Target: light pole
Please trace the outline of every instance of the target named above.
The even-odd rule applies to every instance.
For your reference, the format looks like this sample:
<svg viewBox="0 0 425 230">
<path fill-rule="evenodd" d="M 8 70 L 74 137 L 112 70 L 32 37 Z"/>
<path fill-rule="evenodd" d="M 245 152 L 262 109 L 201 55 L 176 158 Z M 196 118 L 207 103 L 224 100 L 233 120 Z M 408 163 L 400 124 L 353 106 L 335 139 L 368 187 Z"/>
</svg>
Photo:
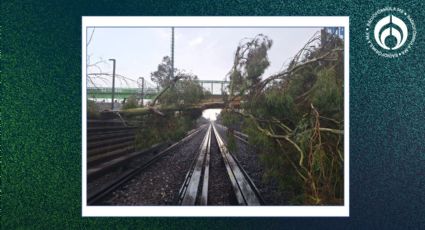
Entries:
<svg viewBox="0 0 425 230">
<path fill-rule="evenodd" d="M 172 27 L 172 34 L 171 49 L 171 63 L 172 67 L 171 72 L 171 80 L 174 80 L 174 27 Z"/>
<path fill-rule="evenodd" d="M 139 86 L 140 88 L 141 86 L 141 92 L 140 96 L 142 108 L 144 105 L 144 79 L 143 77 L 139 77 L 139 82 L 138 80 Z"/>
<path fill-rule="evenodd" d="M 112 88 L 112 98 L 111 109 L 113 112 L 114 108 L 114 98 L 115 94 L 114 96 L 115 92 L 115 76 L 116 60 L 114 59 L 110 59 L 108 60 L 113 62 L 113 73 Z"/>
</svg>

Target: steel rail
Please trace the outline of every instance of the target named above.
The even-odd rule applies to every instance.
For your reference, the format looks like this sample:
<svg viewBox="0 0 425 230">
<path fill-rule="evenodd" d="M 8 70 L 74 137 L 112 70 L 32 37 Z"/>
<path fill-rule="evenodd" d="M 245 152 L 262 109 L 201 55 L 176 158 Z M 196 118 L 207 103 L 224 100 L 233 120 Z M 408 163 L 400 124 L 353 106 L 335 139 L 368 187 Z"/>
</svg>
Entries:
<svg viewBox="0 0 425 230">
<path fill-rule="evenodd" d="M 201 126 L 181 140 L 175 143 L 167 148 L 163 150 L 148 161 L 144 164 L 139 167 L 128 170 L 122 174 L 119 178 L 106 184 L 102 188 L 95 192 L 91 194 L 87 194 L 87 205 L 91 205 L 95 204 L 116 189 L 143 171 L 148 168 L 160 159 L 167 154 L 173 149 L 189 140 L 193 137 L 204 128 Z M 132 158 L 141 154 L 137 151 Z"/>
<path fill-rule="evenodd" d="M 135 135 L 131 135 L 127 136 L 121 136 L 117 137 L 111 136 L 107 139 L 99 141 L 88 141 L 87 145 L 87 149 L 90 151 L 92 149 L 96 149 L 100 148 L 114 145 L 123 143 L 124 142 L 133 141 L 133 143 L 135 139 Z"/>
<path fill-rule="evenodd" d="M 131 127 L 115 126 L 112 126 L 108 127 L 97 127 L 87 128 L 87 133 L 88 135 L 93 134 L 102 133 L 102 134 L 118 132 L 133 130 L 137 129 L 137 127 Z"/>
<path fill-rule="evenodd" d="M 102 146 L 96 148 L 88 149 L 87 151 L 87 155 L 90 157 L 101 155 L 111 151 L 118 150 L 122 149 L 126 147 L 132 147 L 134 150 L 134 139 L 136 138 L 132 138 L 128 140 L 122 140 L 122 141 L 117 143 L 113 141 L 110 142 L 112 143 L 107 145 L 105 144 Z"/>
<path fill-rule="evenodd" d="M 216 138 L 222 158 L 225 164 L 227 174 L 239 205 L 262 205 L 264 202 L 258 189 L 252 180 L 236 158 L 229 152 L 217 130 L 214 124 L 211 123 L 206 134 L 202 141 L 197 154 L 192 163 L 190 169 L 187 173 L 183 184 L 179 192 L 178 204 L 183 205 L 208 205 L 209 166 L 211 142 L 211 138 Z"/>
<path fill-rule="evenodd" d="M 228 175 L 232 185 L 232 187 L 239 205 L 261 205 L 262 201 L 259 195 L 259 191 L 256 188 L 254 184 L 247 174 L 229 151 L 225 145 L 213 122 L 212 126 L 218 145 L 225 164 Z"/>
<path fill-rule="evenodd" d="M 209 164 L 210 155 L 211 137 L 212 126 L 210 124 L 204 137 L 194 161 L 192 163 L 190 169 L 186 175 L 184 182 L 179 192 L 179 196 L 178 203 L 182 205 L 194 205 L 198 204 L 203 205 L 207 205 L 208 195 Z M 201 182 L 203 184 L 200 186 Z"/>
<path fill-rule="evenodd" d="M 252 146 L 248 141 L 248 135 L 244 133 L 234 130 L 233 132 L 233 136 L 242 142 L 247 145 L 251 145 Z M 220 124 L 216 124 L 216 126 L 219 126 L 223 129 L 227 130 L 227 127 L 224 126 Z M 255 147 L 254 145 L 253 147 Z"/>
<path fill-rule="evenodd" d="M 87 141 L 89 146 L 92 143 L 103 141 L 115 138 L 122 137 L 134 137 L 135 135 L 135 131 L 133 130 L 129 130 L 127 131 L 117 132 L 101 134 L 92 134 L 87 136 Z"/>
</svg>

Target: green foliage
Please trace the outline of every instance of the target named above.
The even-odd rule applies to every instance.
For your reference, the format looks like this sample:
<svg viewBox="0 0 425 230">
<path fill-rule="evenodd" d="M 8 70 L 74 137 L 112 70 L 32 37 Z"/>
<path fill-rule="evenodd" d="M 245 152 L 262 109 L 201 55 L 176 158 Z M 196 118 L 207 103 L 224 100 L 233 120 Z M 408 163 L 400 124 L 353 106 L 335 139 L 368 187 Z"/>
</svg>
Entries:
<svg viewBox="0 0 425 230">
<path fill-rule="evenodd" d="M 188 106 L 199 103 L 204 97 L 204 92 L 202 87 L 199 83 L 197 75 L 174 69 L 174 79 L 172 79 L 172 67 L 170 57 L 166 56 L 158 67 L 157 71 L 151 73 L 151 79 L 158 84 L 163 89 L 158 99 L 160 106 L 159 110 L 166 114 L 163 116 L 158 116 L 158 114 L 146 114 L 138 118 L 141 126 L 136 135 L 136 148 L 141 149 L 148 148 L 154 144 L 171 141 L 175 141 L 184 137 L 189 130 L 195 127 L 196 119 L 202 115 L 202 111 L 192 111 L 187 109 Z M 134 105 L 133 101 L 129 100 L 129 107 Z"/>
<path fill-rule="evenodd" d="M 237 48 L 232 69 L 229 73 L 231 94 L 234 95 L 238 93 L 242 94 L 245 89 L 257 83 L 261 80 L 261 76 L 270 64 L 268 57 L 267 52 L 271 47 L 273 43 L 271 39 L 266 36 L 262 34 L 258 34 L 256 37 L 249 39 L 248 38 L 241 41 L 241 42 Z"/>
<path fill-rule="evenodd" d="M 222 110 L 220 114 L 222 124 L 224 125 L 230 129 L 238 129 L 242 123 L 243 121 L 244 120 L 230 111 L 226 110 Z"/>
<path fill-rule="evenodd" d="M 266 36 L 260 35 L 248 44 L 247 42 L 247 47 L 249 50 L 247 53 L 247 58 L 245 64 L 244 62 L 244 67 L 246 71 L 246 75 L 247 79 L 254 83 L 258 82 L 260 80 L 260 76 L 264 73 L 265 69 L 271 64 L 268 59 L 267 52 L 272 46 L 272 41 Z"/>
<path fill-rule="evenodd" d="M 163 57 L 162 63 L 159 64 L 157 69 L 156 71 L 151 73 L 151 80 L 156 83 L 161 87 L 163 88 L 167 86 L 171 83 L 172 69 L 171 58 L 168 56 L 164 56 L 166 57 Z"/>
<path fill-rule="evenodd" d="M 227 147 L 230 152 L 234 152 L 237 151 L 236 139 L 233 133 L 235 131 L 231 130 L 228 130 L 227 135 Z"/>
<path fill-rule="evenodd" d="M 235 57 L 235 66 L 230 74 L 232 83 L 242 96 L 242 108 L 238 111 L 230 110 L 222 113 L 223 121 L 226 126 L 242 127 L 244 132 L 249 135 L 249 142 L 259 148 L 266 171 L 264 177 L 267 181 L 272 179 L 278 183 L 280 193 L 289 199 L 290 204 L 343 204 L 343 138 L 342 134 L 344 113 L 343 104 L 343 63 L 342 54 L 333 50 L 343 48 L 343 42 L 338 38 L 331 36 L 322 40 L 319 46 L 306 45 L 308 51 L 302 50 L 290 64 L 288 68 L 280 78 L 262 87 L 258 87 L 258 80 L 263 71 L 268 65 L 266 61 L 268 45 L 261 46 L 258 50 L 249 50 L 253 56 L 247 55 L 253 60 L 240 63 L 240 55 Z M 328 55 L 328 61 L 315 61 L 324 55 Z M 239 45 L 237 53 L 243 50 Z M 245 94 L 243 90 L 249 90 L 249 94 Z M 250 88 L 243 89 L 244 85 Z M 248 46 L 253 44 L 248 42 Z"/>
<path fill-rule="evenodd" d="M 195 104 L 202 100 L 205 96 L 204 97 L 204 92 L 202 87 L 197 80 L 196 75 L 192 78 L 184 78 L 178 81 L 168 90 L 163 94 L 159 100 L 160 103 L 164 105 L 169 105 L 183 107 L 189 105 Z"/>
<path fill-rule="evenodd" d="M 138 104 L 137 99 L 135 95 L 133 95 L 129 97 L 126 101 L 122 108 L 124 110 L 128 109 L 137 108 L 138 106 Z"/>
<path fill-rule="evenodd" d="M 240 127 L 243 121 L 240 117 L 226 110 L 222 110 L 221 114 L 220 112 L 220 117 L 221 123 L 227 127 L 227 145 L 228 149 L 232 152 L 236 151 L 237 149 L 236 141 L 234 135 L 234 130 L 236 129 L 240 129 Z"/>
<path fill-rule="evenodd" d="M 151 74 L 151 80 L 155 82 L 165 91 L 158 100 L 162 105 L 183 107 L 189 105 L 197 103 L 204 98 L 204 92 L 202 86 L 199 84 L 197 76 L 193 74 L 184 72 L 183 70 L 174 69 L 174 74 L 175 78 L 172 80 L 172 66 L 170 57 L 167 56 L 163 58 L 162 63 L 158 65 L 158 70 L 152 73 Z"/>
<path fill-rule="evenodd" d="M 321 114 L 329 116 L 337 116 L 332 118 L 343 120 L 342 113 L 337 113 L 334 111 L 342 111 L 344 102 L 343 97 L 343 92 L 342 88 L 337 83 L 336 78 L 337 76 L 335 70 L 331 69 L 325 69 L 318 74 L 318 78 L 316 83 L 310 96 L 312 102 L 316 107 Z"/>
<path fill-rule="evenodd" d="M 178 140 L 184 137 L 188 131 L 195 127 L 195 119 L 201 115 L 197 114 L 188 113 L 184 114 L 180 112 L 167 114 L 163 117 L 152 114 L 139 118 L 142 124 L 140 128 L 136 131 L 136 148 L 140 150 L 148 148 L 155 144 L 166 142 L 173 142 Z"/>
</svg>

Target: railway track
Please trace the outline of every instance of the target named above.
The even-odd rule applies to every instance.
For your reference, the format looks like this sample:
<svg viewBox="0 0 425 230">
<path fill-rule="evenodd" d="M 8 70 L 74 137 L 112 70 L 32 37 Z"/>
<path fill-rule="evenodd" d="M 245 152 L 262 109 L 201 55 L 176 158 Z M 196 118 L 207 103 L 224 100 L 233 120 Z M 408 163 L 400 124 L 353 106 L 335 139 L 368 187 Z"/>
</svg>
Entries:
<svg viewBox="0 0 425 230">
<path fill-rule="evenodd" d="M 248 135 L 238 131 L 234 130 L 233 132 L 233 136 L 245 144 L 250 145 L 248 141 Z M 218 126 L 223 129 L 226 130 L 227 130 L 227 127 L 223 126 L 219 124 L 216 124 L 216 126 Z"/>
<path fill-rule="evenodd" d="M 171 146 L 154 146 L 149 149 L 141 151 L 134 151 L 134 128 L 130 126 L 122 126 L 117 123 L 108 128 L 99 123 L 88 134 L 87 182 L 92 183 L 87 189 L 87 205 L 107 205 L 116 202 L 109 198 L 112 193 L 144 171 L 157 171 L 150 167 L 174 149 L 197 136 L 197 141 L 191 144 L 195 157 L 192 163 L 186 166 L 190 169 L 184 178 L 184 171 L 180 172 L 182 184 L 176 182 L 174 197 L 169 204 L 192 205 L 260 205 L 264 204 L 258 189 L 235 157 L 227 149 L 217 129 L 213 123 L 188 132 L 186 137 Z M 247 136 L 242 133 L 235 133 L 246 142 Z M 203 130 L 203 134 L 207 128 L 205 136 L 199 137 L 199 131 Z M 97 178 L 102 178 L 99 183 Z M 199 149 L 195 149 L 198 144 Z M 105 173 L 108 177 L 104 178 Z M 143 158 L 137 157 L 143 155 Z M 135 159 L 144 159 L 139 161 Z"/>
<path fill-rule="evenodd" d="M 183 205 L 215 205 L 217 199 L 209 197 L 218 197 L 225 200 L 221 204 L 230 205 L 234 204 L 241 205 L 260 205 L 264 204 L 259 191 L 251 179 L 234 156 L 230 153 L 213 123 L 211 123 L 200 146 L 197 154 L 179 192 L 178 204 Z M 227 176 L 223 177 L 215 182 L 226 184 L 232 188 L 229 195 L 216 194 L 219 193 L 226 193 L 226 188 L 222 186 L 221 189 L 212 189 L 211 182 L 214 178 L 210 176 L 214 174 L 217 175 L 217 170 L 224 170 Z M 210 161 L 216 156 L 212 155 L 217 153 L 224 164 L 221 168 L 219 164 L 210 165 Z M 220 180 L 227 180 L 226 183 Z M 218 151 L 214 151 L 216 147 Z"/>
<path fill-rule="evenodd" d="M 93 181 L 117 167 L 121 165 L 131 158 L 131 154 L 135 152 L 135 133 L 136 127 L 127 125 L 126 123 L 116 120 L 88 120 L 87 139 L 87 178 L 89 182 Z"/>
<path fill-rule="evenodd" d="M 125 170 L 118 176 L 114 179 L 103 185 L 98 189 L 96 191 L 87 193 L 87 204 L 92 205 L 101 204 L 102 199 L 135 176 L 139 174 L 144 170 L 148 168 L 164 156 L 173 149 L 189 140 L 202 130 L 204 126 L 202 126 L 197 129 L 190 131 L 186 137 L 163 150 L 156 154 L 151 158 L 142 164 L 132 168 Z M 158 146 L 154 146 L 153 148 L 146 150 L 137 152 L 133 152 L 124 156 L 116 158 L 112 160 L 108 161 L 102 165 L 87 170 L 88 179 L 97 177 L 111 169 L 124 165 L 130 160 L 134 158 L 147 152 L 151 152 L 157 150 Z"/>
</svg>

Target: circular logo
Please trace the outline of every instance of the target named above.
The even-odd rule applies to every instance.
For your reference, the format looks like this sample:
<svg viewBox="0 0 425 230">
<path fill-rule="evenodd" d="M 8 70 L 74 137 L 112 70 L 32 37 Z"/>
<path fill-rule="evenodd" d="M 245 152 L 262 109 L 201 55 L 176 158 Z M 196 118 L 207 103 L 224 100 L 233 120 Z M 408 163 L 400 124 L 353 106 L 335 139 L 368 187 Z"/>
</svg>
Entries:
<svg viewBox="0 0 425 230">
<path fill-rule="evenodd" d="M 369 20 L 367 24 L 366 33 L 366 38 L 371 48 L 380 56 L 391 58 L 395 58 L 405 54 L 409 51 L 416 38 L 416 27 L 412 18 L 402 9 L 391 7 L 386 7 L 375 12 Z"/>
</svg>

